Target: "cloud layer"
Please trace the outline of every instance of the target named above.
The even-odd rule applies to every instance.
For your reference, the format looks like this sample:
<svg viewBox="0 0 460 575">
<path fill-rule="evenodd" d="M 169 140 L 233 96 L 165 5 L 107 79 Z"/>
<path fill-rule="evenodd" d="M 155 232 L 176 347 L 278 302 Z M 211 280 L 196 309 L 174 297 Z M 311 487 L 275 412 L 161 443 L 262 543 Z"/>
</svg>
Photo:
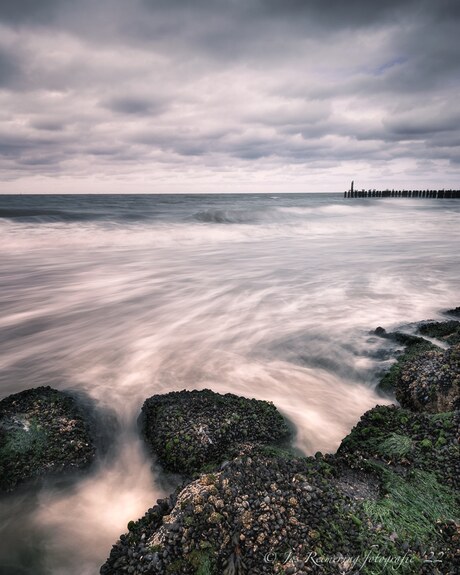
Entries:
<svg viewBox="0 0 460 575">
<path fill-rule="evenodd" d="M 76 0 L 1 0 L 0 11 L 0 191 L 149 192 L 202 191 L 342 191 L 353 177 L 362 187 L 457 187 L 460 170 L 460 110 L 458 98 L 460 80 L 459 3 L 455 0 L 390 0 L 374 3 L 363 0 L 161 0 Z"/>
</svg>

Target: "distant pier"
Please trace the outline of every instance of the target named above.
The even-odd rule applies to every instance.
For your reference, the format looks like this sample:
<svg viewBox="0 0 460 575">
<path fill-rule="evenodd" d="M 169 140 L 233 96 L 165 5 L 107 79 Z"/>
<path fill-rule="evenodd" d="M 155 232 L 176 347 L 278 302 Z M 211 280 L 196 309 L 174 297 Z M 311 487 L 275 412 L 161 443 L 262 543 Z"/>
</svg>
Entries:
<svg viewBox="0 0 460 575">
<path fill-rule="evenodd" d="M 397 198 L 424 198 L 447 199 L 460 199 L 460 190 L 447 189 L 437 190 L 397 190 L 393 189 L 379 190 L 374 189 L 370 190 L 354 190 L 353 182 L 350 190 L 344 192 L 344 198 Z"/>
</svg>

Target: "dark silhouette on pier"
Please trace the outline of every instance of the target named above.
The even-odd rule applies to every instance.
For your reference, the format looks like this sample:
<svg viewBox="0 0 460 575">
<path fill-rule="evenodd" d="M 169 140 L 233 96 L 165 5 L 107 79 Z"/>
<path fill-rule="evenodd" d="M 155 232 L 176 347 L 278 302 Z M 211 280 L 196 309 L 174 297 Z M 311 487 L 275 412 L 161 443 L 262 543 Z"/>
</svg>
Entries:
<svg viewBox="0 0 460 575">
<path fill-rule="evenodd" d="M 437 190 L 425 189 L 427 190 L 397 190 L 393 189 L 379 190 L 374 189 L 370 190 L 354 190 L 354 182 L 352 180 L 350 190 L 344 192 L 344 198 L 387 198 L 391 197 L 414 198 L 459 199 L 460 199 L 460 190 L 447 189 Z"/>
</svg>

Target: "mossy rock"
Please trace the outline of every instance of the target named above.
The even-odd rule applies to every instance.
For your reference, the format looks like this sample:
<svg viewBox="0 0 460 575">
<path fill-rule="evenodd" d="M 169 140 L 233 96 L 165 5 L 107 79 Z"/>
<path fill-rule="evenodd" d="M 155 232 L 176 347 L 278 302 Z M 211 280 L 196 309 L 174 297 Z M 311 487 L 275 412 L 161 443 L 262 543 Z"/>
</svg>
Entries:
<svg viewBox="0 0 460 575">
<path fill-rule="evenodd" d="M 412 550 L 414 559 L 410 564 L 413 572 L 432 573 L 423 569 L 423 561 L 430 558 L 430 553 L 443 558 L 442 568 L 446 570 L 433 573 L 450 573 L 458 561 L 458 532 L 460 525 L 460 452 L 458 442 L 460 423 L 460 412 L 436 414 L 415 413 L 395 406 L 377 406 L 363 415 L 359 422 L 342 442 L 337 454 L 328 458 L 340 470 L 353 470 L 363 478 L 374 476 L 378 479 L 379 497 L 368 497 L 358 503 L 369 525 L 390 535 L 395 544 L 403 542 L 406 549 Z"/>
<path fill-rule="evenodd" d="M 87 467 L 94 460 L 95 450 L 87 423 L 75 399 L 66 393 L 55 390 L 49 387 L 39 387 L 8 396 L 0 401 L 0 491 L 9 491 L 15 488 L 18 484 L 43 477 Z"/>
<path fill-rule="evenodd" d="M 408 558 L 397 569 L 401 575 L 438 573 L 425 570 L 424 561 L 434 557 L 443 557 L 442 573 L 454 572 L 458 557 L 460 453 L 457 438 L 459 429 L 460 413 L 421 414 L 393 406 L 379 406 L 366 413 L 342 444 L 337 454 L 299 458 L 266 446 L 256 446 L 250 452 L 238 456 L 215 472 L 202 474 L 183 485 L 140 520 L 129 524 L 129 532 L 121 537 L 101 571 L 102 575 L 122 575 L 126 572 L 147 572 L 153 575 L 176 572 L 185 575 L 226 575 L 238 573 L 278 573 L 302 571 L 299 563 L 310 557 L 309 566 L 316 567 L 310 558 L 344 557 L 333 563 L 324 561 L 316 572 L 330 575 L 350 571 L 349 557 L 365 557 L 377 546 L 378 552 L 359 571 L 365 575 L 388 575 L 395 572 L 392 564 L 375 563 L 380 558 Z"/>
<path fill-rule="evenodd" d="M 139 421 L 142 433 L 151 450 L 166 470 L 186 475 L 214 468 L 224 461 L 233 457 L 246 447 L 280 445 L 290 438 L 291 433 L 287 423 L 272 403 L 241 397 L 231 394 L 220 395 L 209 390 L 201 391 L 183 391 L 153 396 L 144 403 Z"/>
</svg>

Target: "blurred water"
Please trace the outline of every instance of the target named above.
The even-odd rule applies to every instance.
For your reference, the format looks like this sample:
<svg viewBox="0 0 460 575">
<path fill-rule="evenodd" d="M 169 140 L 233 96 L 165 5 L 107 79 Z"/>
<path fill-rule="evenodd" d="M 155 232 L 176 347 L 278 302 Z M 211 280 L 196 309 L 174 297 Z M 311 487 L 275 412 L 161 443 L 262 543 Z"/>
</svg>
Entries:
<svg viewBox="0 0 460 575">
<path fill-rule="evenodd" d="M 52 487 L 0 500 L 0 562 L 6 573 L 85 575 L 96 573 L 120 533 L 168 490 L 151 467 L 135 431 L 135 421 L 145 397 L 172 390 L 209 388 L 273 401 L 297 426 L 296 445 L 306 453 L 333 451 L 365 410 L 385 401 L 374 390 L 381 363 L 374 354 L 383 344 L 367 334 L 373 328 L 439 317 L 440 310 L 458 305 L 460 270 L 460 202 L 453 200 L 407 199 L 345 200 L 337 195 L 251 195 L 195 196 L 0 196 L 0 397 L 40 384 L 87 393 L 100 409 L 114 410 L 118 423 L 113 449 L 101 460 L 90 475 L 71 487 Z"/>
</svg>

